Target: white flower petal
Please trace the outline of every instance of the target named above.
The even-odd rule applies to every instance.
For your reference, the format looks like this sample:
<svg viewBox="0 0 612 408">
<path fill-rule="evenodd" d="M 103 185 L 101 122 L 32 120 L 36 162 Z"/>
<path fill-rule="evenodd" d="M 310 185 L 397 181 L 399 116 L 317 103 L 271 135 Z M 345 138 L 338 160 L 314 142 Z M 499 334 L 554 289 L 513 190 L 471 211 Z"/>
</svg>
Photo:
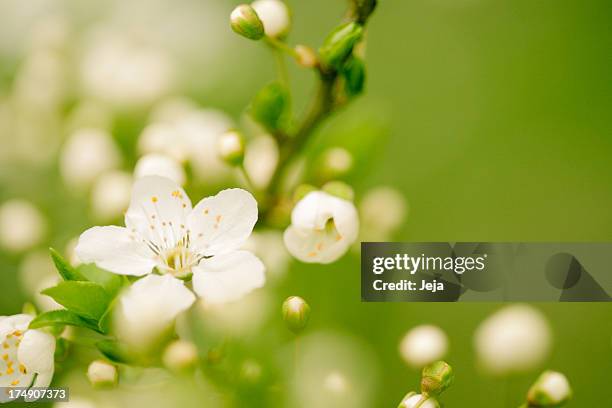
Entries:
<svg viewBox="0 0 612 408">
<path fill-rule="evenodd" d="M 134 183 L 130 205 L 125 217 L 126 226 L 130 229 L 137 232 L 141 237 L 161 248 L 173 247 L 186 234 L 186 219 L 192 208 L 189 198 L 181 187 L 169 179 L 157 176 L 147 176 L 139 179 Z"/>
<path fill-rule="evenodd" d="M 324 229 L 328 220 L 333 219 L 336 228 L 344 238 L 351 242 L 355 240 L 357 235 L 359 226 L 357 210 L 351 201 L 344 200 L 321 191 L 315 191 L 308 194 L 296 204 L 291 216 L 292 224 L 297 227 L 307 229 Z"/>
<path fill-rule="evenodd" d="M 302 262 L 311 263 L 322 263 L 324 264 L 333 262 L 338 259 L 347 252 L 352 242 L 345 239 L 338 239 L 339 235 L 327 233 L 324 231 L 298 228 L 290 225 L 285 231 L 283 236 L 285 245 L 290 254 Z"/>
<path fill-rule="evenodd" d="M 33 318 L 33 316 L 26 314 L 16 314 L 18 315 L 4 316 L 0 317 L 0 338 L 4 338 L 8 334 L 16 330 L 25 331 Z"/>
<path fill-rule="evenodd" d="M 93 227 L 81 234 L 75 251 L 79 259 L 85 263 L 93 262 L 99 267 L 118 274 L 140 276 L 151 272 L 156 263 L 153 258 L 154 254 L 144 243 L 140 241 L 126 228 L 115 226 L 108 226 L 104 227 Z"/>
<path fill-rule="evenodd" d="M 254 290 L 263 286 L 265 282 L 265 268 L 262 262 L 250 252 L 240 250 L 201 261 L 199 265 L 194 268 L 193 285 L 195 292 L 208 303 L 221 303 L 234 301 Z"/>
<path fill-rule="evenodd" d="M 38 374 L 53 372 L 54 366 L 55 338 L 49 334 L 39 330 L 32 329 L 25 332 L 18 349 L 18 356 L 19 362 L 25 366 L 29 372 L 40 373 Z"/>
<path fill-rule="evenodd" d="M 205 255 L 216 255 L 230 252 L 240 247 L 245 243 L 252 231 L 258 217 L 257 202 L 249 192 L 241 189 L 226 189 L 214 196 L 205 198 L 198 203 L 188 217 L 188 226 L 190 230 L 192 248 Z"/>
</svg>

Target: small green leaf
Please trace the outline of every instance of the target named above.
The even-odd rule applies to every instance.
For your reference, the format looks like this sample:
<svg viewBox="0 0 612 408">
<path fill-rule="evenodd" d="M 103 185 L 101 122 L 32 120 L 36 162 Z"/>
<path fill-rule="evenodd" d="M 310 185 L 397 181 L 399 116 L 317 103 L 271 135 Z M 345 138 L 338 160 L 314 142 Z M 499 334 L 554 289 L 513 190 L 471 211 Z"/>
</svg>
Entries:
<svg viewBox="0 0 612 408">
<path fill-rule="evenodd" d="M 98 321 L 107 309 L 112 297 L 101 285 L 92 282 L 70 281 L 64 281 L 53 287 L 43 290 L 41 293 L 51 297 L 58 303 L 62 305 L 71 311 L 83 317 L 92 319 Z"/>
<path fill-rule="evenodd" d="M 53 311 L 46 312 L 39 315 L 31 321 L 29 327 L 33 329 L 37 328 L 53 326 L 60 326 L 67 325 L 87 328 L 99 332 L 98 326 L 95 321 L 81 317 L 73 312 L 66 310 L 55 310 Z"/>
<path fill-rule="evenodd" d="M 51 248 L 49 250 L 52 259 L 58 271 L 62 278 L 66 281 L 82 281 L 86 279 L 75 270 L 55 249 Z"/>
<path fill-rule="evenodd" d="M 250 112 L 254 120 L 261 124 L 269 131 L 273 132 L 281 129 L 286 126 L 288 119 L 290 100 L 289 92 L 285 86 L 277 81 L 270 83 L 260 90 L 254 98 L 252 102 Z"/>
<path fill-rule="evenodd" d="M 347 96 L 352 97 L 358 95 L 363 91 L 365 80 L 365 66 L 362 60 L 356 57 L 349 59 L 342 70 L 342 74 L 345 80 L 345 89 Z"/>
<path fill-rule="evenodd" d="M 123 284 L 123 280 L 121 276 L 99 268 L 94 264 L 80 264 L 76 270 L 77 273 L 84 277 L 84 280 L 96 283 L 103 287 L 111 296 L 115 296 L 121 288 Z"/>
<path fill-rule="evenodd" d="M 338 27 L 333 31 L 329 35 L 320 49 L 319 52 L 321 62 L 324 66 L 333 68 L 339 70 L 342 64 L 349 56 L 352 52 L 354 46 L 361 37 L 363 32 L 363 27 L 359 24 L 355 22 L 349 22 Z"/>
<path fill-rule="evenodd" d="M 135 360 L 130 357 L 130 353 L 124 345 L 116 341 L 110 340 L 103 340 L 96 343 L 96 346 L 101 353 L 107 358 L 113 362 L 118 363 L 122 363 L 127 364 L 131 363 Z"/>
</svg>

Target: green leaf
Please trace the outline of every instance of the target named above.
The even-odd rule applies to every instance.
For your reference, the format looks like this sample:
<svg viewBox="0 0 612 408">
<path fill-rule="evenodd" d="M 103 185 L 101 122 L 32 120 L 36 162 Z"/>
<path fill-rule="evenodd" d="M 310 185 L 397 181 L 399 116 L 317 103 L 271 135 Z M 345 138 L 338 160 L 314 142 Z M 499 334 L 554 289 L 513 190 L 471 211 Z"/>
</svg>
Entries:
<svg viewBox="0 0 612 408">
<path fill-rule="evenodd" d="M 121 276 L 99 268 L 94 264 L 80 264 L 76 270 L 85 280 L 96 283 L 103 287 L 111 296 L 115 296 L 123 285 L 123 280 Z"/>
<path fill-rule="evenodd" d="M 37 328 L 53 326 L 67 325 L 79 327 L 82 327 L 93 330 L 97 332 L 101 332 L 98 327 L 95 321 L 81 317 L 73 312 L 66 310 L 55 310 L 53 311 L 46 312 L 39 315 L 31 321 L 29 327 L 33 329 Z"/>
<path fill-rule="evenodd" d="M 52 259 L 58 271 L 62 278 L 66 281 L 82 281 L 86 279 L 75 270 L 55 249 L 51 248 L 49 250 Z"/>
<path fill-rule="evenodd" d="M 349 22 L 338 27 L 333 31 L 329 35 L 320 49 L 319 54 L 321 62 L 324 66 L 333 68 L 339 70 L 344 62 L 352 52 L 354 46 L 361 37 L 363 32 L 363 27 L 359 24 L 355 22 Z"/>
<path fill-rule="evenodd" d="M 101 353 L 107 358 L 112 361 L 116 363 L 121 363 L 128 364 L 134 361 L 126 347 L 122 344 L 116 341 L 110 340 L 103 340 L 96 343 L 96 346 Z"/>
<path fill-rule="evenodd" d="M 277 81 L 270 83 L 260 90 L 254 98 L 252 102 L 250 112 L 254 120 L 258 122 L 268 130 L 272 132 L 283 129 L 287 125 L 289 112 L 290 100 L 289 92 L 285 86 Z"/>
<path fill-rule="evenodd" d="M 101 285 L 92 282 L 70 281 L 64 281 L 53 287 L 43 290 L 41 293 L 49 296 L 69 310 L 83 317 L 92 319 L 98 321 L 108 308 L 112 297 Z"/>
</svg>

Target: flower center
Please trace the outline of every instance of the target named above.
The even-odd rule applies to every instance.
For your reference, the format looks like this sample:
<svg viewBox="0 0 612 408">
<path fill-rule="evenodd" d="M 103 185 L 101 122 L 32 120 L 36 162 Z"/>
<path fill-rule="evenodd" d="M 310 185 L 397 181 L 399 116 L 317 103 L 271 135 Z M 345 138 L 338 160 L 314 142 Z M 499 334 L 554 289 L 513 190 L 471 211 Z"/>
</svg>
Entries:
<svg viewBox="0 0 612 408">
<path fill-rule="evenodd" d="M 188 244 L 188 240 L 180 240 L 175 247 L 162 250 L 159 255 L 163 264 L 165 265 L 167 272 L 175 276 L 180 277 L 188 276 L 191 272 L 191 268 L 197 265 L 202 258 L 202 256 L 190 250 Z"/>
</svg>

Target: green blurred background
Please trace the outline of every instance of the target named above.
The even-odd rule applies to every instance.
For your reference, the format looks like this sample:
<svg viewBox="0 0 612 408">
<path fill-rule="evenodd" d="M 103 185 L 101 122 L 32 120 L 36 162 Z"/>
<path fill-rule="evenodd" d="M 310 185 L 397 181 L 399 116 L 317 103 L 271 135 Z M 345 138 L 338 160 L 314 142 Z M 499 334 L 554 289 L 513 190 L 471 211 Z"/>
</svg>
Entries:
<svg viewBox="0 0 612 408">
<path fill-rule="evenodd" d="M 612 241 L 612 111 L 610 61 L 612 8 L 609 1 L 433 0 L 381 1 L 367 29 L 367 92 L 362 98 L 319 130 L 318 142 L 343 131 L 359 141 L 360 132 L 373 122 L 378 141 L 352 181 L 358 194 L 380 183 L 398 188 L 409 201 L 410 214 L 395 239 L 414 241 Z M 418 384 L 418 373 L 406 367 L 397 354 L 398 342 L 406 331 L 415 324 L 432 323 L 444 328 L 450 339 L 449 361 L 456 369 L 456 383 L 443 397 L 449 407 L 516 407 L 541 369 L 505 381 L 485 376 L 475 365 L 473 333 L 478 324 L 501 304 L 367 304 L 360 301 L 359 257 L 352 253 L 333 265 L 306 265 L 293 262 L 285 278 L 270 288 L 274 306 L 294 293 L 308 300 L 314 312 L 308 331 L 335 330 L 359 337 L 374 356 L 377 382 L 372 407 L 393 407 Z M 178 93 L 192 97 L 203 105 L 221 108 L 238 120 L 255 91 L 274 77 L 274 62 L 266 48 L 231 34 L 226 19 L 236 2 L 217 1 L 201 2 L 177 1 L 158 7 L 168 12 L 168 18 L 180 18 L 182 8 L 192 10 L 191 17 L 206 26 L 206 36 L 194 38 L 191 50 L 175 55 L 182 74 Z M 579 304 L 535 304 L 551 322 L 554 339 L 552 355 L 543 367 L 566 372 L 576 393 L 570 407 L 612 407 L 612 305 L 585 303 Z M 0 155 L 0 200 L 22 196 L 37 204 L 48 216 L 51 232 L 47 244 L 63 249 L 68 240 L 93 224 L 84 198 L 64 188 L 55 164 L 25 163 Z M 288 1 L 295 20 L 289 42 L 318 45 L 340 19 L 346 4 L 340 1 Z M 37 2 L 40 9 L 20 29 L 24 36 L 34 28 L 37 16 L 60 11 L 75 21 L 79 31 L 107 17 L 107 10 L 120 2 Z M 0 314 L 18 313 L 27 295 L 15 290 L 20 255 L 0 252 Z M 129 170 L 135 159 L 129 155 L 144 123 L 140 114 L 117 115 L 112 134 L 121 141 L 128 158 L 123 166 Z M 0 94 L 8 95 L 24 54 L 5 49 L 2 55 L 2 80 Z M 296 110 L 311 95 L 312 75 L 290 64 Z M 135 23 L 155 30 L 155 20 L 146 20 L 154 2 L 134 1 Z M 23 15 L 30 2 L 6 1 L 0 21 L 9 21 L 12 15 Z M 272 337 L 281 345 L 291 338 L 280 333 Z M 2 145 L 16 142 L 5 134 Z M 36 149 L 53 149 L 42 142 Z M 75 101 L 66 102 L 66 112 Z"/>
</svg>

